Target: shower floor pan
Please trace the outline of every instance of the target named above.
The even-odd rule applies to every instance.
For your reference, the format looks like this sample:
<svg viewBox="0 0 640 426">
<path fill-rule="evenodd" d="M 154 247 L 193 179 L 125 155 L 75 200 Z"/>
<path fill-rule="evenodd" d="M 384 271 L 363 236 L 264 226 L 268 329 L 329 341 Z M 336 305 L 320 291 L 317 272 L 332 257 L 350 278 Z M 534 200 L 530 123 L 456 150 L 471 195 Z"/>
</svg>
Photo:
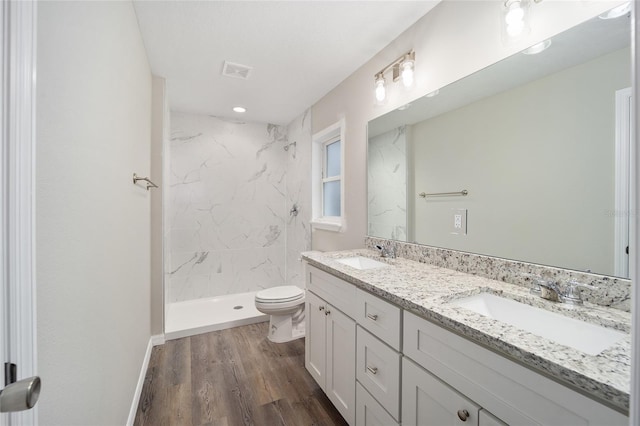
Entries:
<svg viewBox="0 0 640 426">
<path fill-rule="evenodd" d="M 170 340 L 239 326 L 268 321 L 270 316 L 261 313 L 256 309 L 254 300 L 256 292 L 229 295 L 171 303 L 166 306 L 165 331 L 165 339 Z"/>
</svg>

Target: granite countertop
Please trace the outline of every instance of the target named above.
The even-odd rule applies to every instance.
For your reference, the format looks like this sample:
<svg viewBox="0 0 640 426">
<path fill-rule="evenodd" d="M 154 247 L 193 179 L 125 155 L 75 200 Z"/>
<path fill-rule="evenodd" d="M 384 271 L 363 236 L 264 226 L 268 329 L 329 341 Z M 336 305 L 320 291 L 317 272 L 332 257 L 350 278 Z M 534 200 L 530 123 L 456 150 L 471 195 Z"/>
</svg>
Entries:
<svg viewBox="0 0 640 426">
<path fill-rule="evenodd" d="M 628 413 L 629 405 L 631 358 L 631 314 L 620 310 L 586 303 L 582 306 L 573 306 L 545 300 L 530 294 L 528 288 L 401 258 L 389 259 L 381 258 L 378 252 L 364 249 L 336 252 L 306 252 L 301 255 L 309 264 L 332 274 L 478 343 L 502 354 L 506 357 L 574 388 L 614 408 Z M 622 341 L 597 355 L 593 356 L 454 305 L 449 302 L 481 292 L 492 293 L 588 322 L 619 330 L 626 334 Z M 359 270 L 345 265 L 335 260 L 354 256 L 363 256 L 387 263 L 391 266 L 377 269 Z"/>
</svg>

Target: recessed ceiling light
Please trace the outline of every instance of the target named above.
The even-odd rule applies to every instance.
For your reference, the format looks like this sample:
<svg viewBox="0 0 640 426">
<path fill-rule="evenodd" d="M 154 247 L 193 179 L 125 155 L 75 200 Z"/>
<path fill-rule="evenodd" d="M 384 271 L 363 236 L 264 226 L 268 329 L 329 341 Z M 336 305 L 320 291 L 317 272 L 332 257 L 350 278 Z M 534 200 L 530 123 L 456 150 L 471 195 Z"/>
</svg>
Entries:
<svg viewBox="0 0 640 426">
<path fill-rule="evenodd" d="M 234 111 L 238 113 L 242 113 L 246 112 L 246 108 L 245 108 L 241 106 L 235 106 L 234 108 L 233 106 L 233 111 Z"/>
<path fill-rule="evenodd" d="M 439 89 L 436 89 L 436 90 L 427 94 L 426 97 L 430 97 L 429 98 L 437 96 L 439 93 Z"/>
<path fill-rule="evenodd" d="M 614 8 L 600 15 L 599 14 L 599 18 L 604 19 L 614 19 L 628 14 L 631 10 L 632 3 L 633 2 L 629 1 Z"/>
<path fill-rule="evenodd" d="M 549 39 L 542 42 L 536 44 L 521 52 L 527 55 L 534 55 L 542 52 L 548 48 L 551 44 L 553 42 Z"/>
<path fill-rule="evenodd" d="M 408 109 L 412 106 L 410 105 L 412 104 L 408 103 L 406 104 L 405 104 L 397 108 L 399 111 L 403 111 Z"/>
</svg>

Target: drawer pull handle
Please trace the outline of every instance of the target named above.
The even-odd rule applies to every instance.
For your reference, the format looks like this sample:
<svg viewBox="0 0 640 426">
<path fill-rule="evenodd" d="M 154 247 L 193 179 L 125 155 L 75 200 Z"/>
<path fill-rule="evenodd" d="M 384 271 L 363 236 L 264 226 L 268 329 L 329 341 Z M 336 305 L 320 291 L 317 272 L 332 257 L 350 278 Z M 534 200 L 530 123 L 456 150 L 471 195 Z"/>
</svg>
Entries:
<svg viewBox="0 0 640 426">
<path fill-rule="evenodd" d="M 373 375 L 377 375 L 378 369 L 377 367 L 373 367 L 367 366 L 367 370 L 373 374 Z"/>
<path fill-rule="evenodd" d="M 325 315 L 329 315 L 331 313 L 328 309 L 326 310 L 325 311 Z"/>
<path fill-rule="evenodd" d="M 324 306 L 320 306 L 318 307 L 319 311 L 321 311 L 325 309 L 325 307 Z"/>
<path fill-rule="evenodd" d="M 377 320 L 378 316 L 377 314 L 368 314 L 366 315 L 370 320 L 375 321 Z"/>
<path fill-rule="evenodd" d="M 469 416 L 469 412 L 465 409 L 463 409 L 457 411 L 457 414 L 460 420 L 464 422 L 465 421 L 467 420 Z"/>
</svg>

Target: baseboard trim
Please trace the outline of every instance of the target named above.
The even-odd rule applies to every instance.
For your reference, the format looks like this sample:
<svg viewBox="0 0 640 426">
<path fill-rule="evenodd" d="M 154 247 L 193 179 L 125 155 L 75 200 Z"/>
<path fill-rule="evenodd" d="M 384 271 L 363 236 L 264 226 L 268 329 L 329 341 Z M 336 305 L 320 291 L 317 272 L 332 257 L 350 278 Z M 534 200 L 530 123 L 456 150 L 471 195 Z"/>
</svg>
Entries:
<svg viewBox="0 0 640 426">
<path fill-rule="evenodd" d="M 143 387 L 153 347 L 165 343 L 165 338 L 163 334 L 159 335 L 154 335 L 150 337 L 145 354 L 139 376 L 128 418 L 126 425 L 129 426 L 133 426 Z"/>
<path fill-rule="evenodd" d="M 165 343 L 165 335 L 163 334 L 158 334 L 160 335 L 155 335 L 151 336 L 151 341 L 153 346 L 156 346 L 161 345 Z"/>
</svg>

